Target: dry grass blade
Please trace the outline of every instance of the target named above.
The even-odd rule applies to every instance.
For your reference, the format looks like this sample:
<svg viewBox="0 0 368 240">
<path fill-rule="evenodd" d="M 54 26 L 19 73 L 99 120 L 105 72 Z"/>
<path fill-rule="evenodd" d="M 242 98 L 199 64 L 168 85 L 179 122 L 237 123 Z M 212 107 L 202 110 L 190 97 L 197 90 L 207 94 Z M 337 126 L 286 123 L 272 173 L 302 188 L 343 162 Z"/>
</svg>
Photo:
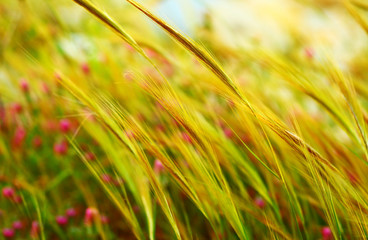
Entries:
<svg viewBox="0 0 368 240">
<path fill-rule="evenodd" d="M 301 149 L 306 146 L 311 155 L 320 161 L 333 168 L 321 155 L 297 136 L 284 128 L 276 119 L 272 119 L 272 120 L 255 110 L 255 107 L 248 102 L 245 97 L 239 90 L 235 85 L 229 76 L 225 73 L 217 62 L 205 51 L 198 46 L 191 40 L 181 34 L 162 20 L 153 14 L 141 5 L 136 2 L 132 0 L 126 0 L 138 9 L 155 22 L 162 28 L 171 36 L 176 40 L 186 49 L 192 53 L 207 67 L 220 78 L 223 83 L 230 88 L 231 91 L 237 96 L 241 103 L 246 105 L 249 109 L 253 115 L 261 121 L 265 123 L 283 139 L 295 149 L 299 153 L 301 153 Z"/>
</svg>

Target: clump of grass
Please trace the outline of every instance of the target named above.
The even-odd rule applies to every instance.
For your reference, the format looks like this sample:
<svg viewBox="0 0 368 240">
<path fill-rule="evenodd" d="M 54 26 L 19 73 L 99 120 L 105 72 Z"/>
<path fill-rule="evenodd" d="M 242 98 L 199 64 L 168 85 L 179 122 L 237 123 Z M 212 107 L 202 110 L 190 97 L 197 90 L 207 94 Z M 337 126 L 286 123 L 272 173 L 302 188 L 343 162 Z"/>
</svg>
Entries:
<svg viewBox="0 0 368 240">
<path fill-rule="evenodd" d="M 366 63 L 359 54 L 349 68 L 344 70 L 326 53 L 322 60 L 316 59 L 316 50 L 305 46 L 294 30 L 290 30 L 290 37 L 296 41 L 285 53 L 257 48 L 230 47 L 212 36 L 216 34 L 208 25 L 202 27 L 204 47 L 154 14 L 149 8 L 130 0 L 118 10 L 125 14 L 114 17 L 108 13 L 109 3 L 93 3 L 87 0 L 76 0 L 63 7 L 60 3 L 36 1 L 39 5 L 10 1 L 0 4 L 0 11 L 6 17 L 0 20 L 6 28 L 0 31 L 5 37 L 0 46 L 1 56 L 0 74 L 6 84 L 0 86 L 0 162 L 0 186 L 2 190 L 0 212 L 3 238 L 33 239 L 257 239 L 324 239 L 367 238 L 367 162 L 368 158 L 367 127 L 368 86 L 364 84 Z M 336 5 L 350 15 L 362 29 L 366 28 L 363 12 L 366 8 L 362 1 L 346 1 Z M 83 10 L 80 20 L 74 26 L 61 13 L 63 8 Z M 168 37 L 142 25 L 147 20 L 157 25 Z M 19 15 L 11 14 L 16 9 Z"/>
</svg>

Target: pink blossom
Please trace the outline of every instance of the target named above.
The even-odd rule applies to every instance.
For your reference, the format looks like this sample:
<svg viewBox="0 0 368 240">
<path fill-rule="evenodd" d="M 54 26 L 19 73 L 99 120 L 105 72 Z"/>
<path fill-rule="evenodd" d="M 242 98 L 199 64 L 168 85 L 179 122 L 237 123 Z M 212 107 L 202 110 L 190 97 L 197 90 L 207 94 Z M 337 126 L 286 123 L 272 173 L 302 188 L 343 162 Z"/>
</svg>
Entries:
<svg viewBox="0 0 368 240">
<path fill-rule="evenodd" d="M 17 147 L 16 148 L 21 146 L 22 145 L 24 140 L 26 136 L 26 132 L 25 128 L 21 127 L 23 126 L 18 126 L 15 131 L 13 138 L 13 147 Z"/>
<path fill-rule="evenodd" d="M 75 208 L 70 208 L 66 210 L 66 215 L 69 217 L 75 217 L 77 214 L 77 212 Z"/>
<path fill-rule="evenodd" d="M 12 187 L 5 187 L 2 189 L 2 193 L 5 198 L 10 198 L 14 197 L 15 191 Z"/>
<path fill-rule="evenodd" d="M 20 82 L 20 86 L 21 90 L 25 93 L 29 92 L 29 85 L 28 81 L 24 78 L 22 78 Z"/>
<path fill-rule="evenodd" d="M 66 119 L 62 119 L 59 124 L 60 130 L 61 132 L 65 133 L 71 130 L 71 124 L 70 120 Z"/>
<path fill-rule="evenodd" d="M 233 133 L 231 129 L 229 128 L 225 128 L 223 131 L 225 135 L 227 138 L 231 138 L 233 135 Z"/>
<path fill-rule="evenodd" d="M 332 239 L 333 235 L 331 229 L 328 227 L 323 227 L 321 231 L 323 238 L 323 240 L 328 240 Z"/>
<path fill-rule="evenodd" d="M 260 208 L 264 208 L 266 205 L 265 201 L 260 197 L 256 197 L 256 200 L 255 198 L 254 202 L 256 205 L 257 206 Z"/>
<path fill-rule="evenodd" d="M 2 231 L 4 237 L 7 238 L 13 238 L 15 234 L 14 230 L 10 228 L 4 228 Z"/>
<path fill-rule="evenodd" d="M 14 229 L 18 230 L 23 229 L 24 226 L 22 221 L 16 220 L 18 221 L 14 221 L 12 225 Z"/>
<path fill-rule="evenodd" d="M 39 148 L 42 144 L 42 140 L 41 136 L 35 136 L 32 141 L 33 147 L 35 148 Z"/>
<path fill-rule="evenodd" d="M 154 163 L 154 170 L 156 173 L 160 173 L 165 170 L 165 168 L 161 161 L 157 159 L 156 159 Z"/>
<path fill-rule="evenodd" d="M 59 143 L 55 143 L 53 148 L 55 153 L 58 155 L 65 155 L 67 153 L 68 149 L 68 143 L 65 141 L 63 141 Z"/>
<path fill-rule="evenodd" d="M 87 208 L 85 212 L 85 216 L 84 221 L 86 225 L 90 225 L 95 217 L 98 215 L 98 210 L 96 208 L 90 207 L 88 208 Z"/>
<path fill-rule="evenodd" d="M 81 66 L 81 68 L 84 74 L 88 75 L 90 72 L 90 68 L 88 64 L 89 63 L 82 63 Z"/>
<path fill-rule="evenodd" d="M 30 233 L 33 238 L 37 237 L 39 230 L 39 225 L 37 221 L 33 221 L 31 227 L 31 233 Z"/>
<path fill-rule="evenodd" d="M 56 219 L 57 224 L 61 226 L 65 226 L 68 222 L 68 218 L 65 216 L 57 216 Z"/>
<path fill-rule="evenodd" d="M 101 215 L 101 218 L 100 219 L 102 224 L 108 224 L 109 222 L 109 218 L 105 215 Z"/>
</svg>

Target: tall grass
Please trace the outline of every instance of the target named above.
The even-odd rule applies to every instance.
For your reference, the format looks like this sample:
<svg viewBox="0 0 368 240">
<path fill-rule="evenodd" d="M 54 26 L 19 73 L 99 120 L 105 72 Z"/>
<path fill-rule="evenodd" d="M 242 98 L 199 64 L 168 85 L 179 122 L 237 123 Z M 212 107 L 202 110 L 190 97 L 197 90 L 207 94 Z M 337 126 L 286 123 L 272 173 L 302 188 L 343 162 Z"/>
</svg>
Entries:
<svg viewBox="0 0 368 240">
<path fill-rule="evenodd" d="M 0 32 L 5 36 L 1 44 L 1 74 L 4 84 L 0 85 L 0 152 L 2 185 L 16 190 L 3 192 L 0 208 L 4 210 L 3 237 L 12 232 L 17 238 L 106 239 L 367 239 L 367 164 L 368 156 L 367 123 L 368 85 L 364 83 L 366 62 L 358 60 L 345 71 L 326 53 L 319 53 L 324 59 L 318 60 L 308 51 L 298 55 L 302 48 L 296 44 L 287 53 L 256 48 L 232 48 L 215 38 L 192 39 L 154 14 L 150 8 L 131 0 L 126 5 L 118 4 L 119 14 L 113 12 L 109 1 L 73 0 L 76 5 L 65 4 L 65 9 L 81 11 L 82 16 L 74 26 L 62 13 L 61 3 L 39 1 L 35 4 L 9 1 L 0 5 L 5 17 L 0 19 L 6 28 Z M 360 0 L 336 4 L 365 31 L 364 5 Z M 20 230 L 8 227 L 18 218 L 26 225 Z M 65 213 L 66 208 L 76 210 L 75 215 Z M 201 31 L 216 34 L 208 26 Z M 161 32 L 151 25 L 145 26 L 147 22 L 155 24 Z M 62 222 L 64 214 L 69 222 Z"/>
</svg>

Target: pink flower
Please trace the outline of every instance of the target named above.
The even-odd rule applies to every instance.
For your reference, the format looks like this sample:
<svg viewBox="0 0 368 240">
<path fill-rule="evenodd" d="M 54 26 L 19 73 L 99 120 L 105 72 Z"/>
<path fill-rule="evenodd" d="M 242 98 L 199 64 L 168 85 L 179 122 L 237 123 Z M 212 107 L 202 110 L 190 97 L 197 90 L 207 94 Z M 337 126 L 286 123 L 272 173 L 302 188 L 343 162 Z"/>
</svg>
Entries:
<svg viewBox="0 0 368 240">
<path fill-rule="evenodd" d="M 42 84 L 42 90 L 45 94 L 49 94 L 50 93 L 50 89 L 48 85 L 44 82 Z"/>
<path fill-rule="evenodd" d="M 65 133 L 71 130 L 71 124 L 70 120 L 66 119 L 62 119 L 59 124 L 60 128 L 60 131 L 64 133 Z"/>
<path fill-rule="evenodd" d="M 227 138 L 231 138 L 233 135 L 233 133 L 231 129 L 229 128 L 225 128 L 223 131 L 225 135 Z"/>
<path fill-rule="evenodd" d="M 105 215 L 101 215 L 101 218 L 100 219 L 102 224 L 108 224 L 109 222 L 109 218 Z"/>
<path fill-rule="evenodd" d="M 13 147 L 16 147 L 14 148 L 20 147 L 23 143 L 24 140 L 26 136 L 26 131 L 23 127 L 19 126 L 18 126 L 15 131 L 13 138 Z"/>
<path fill-rule="evenodd" d="M 4 237 L 7 238 L 13 238 L 15 234 L 14 230 L 10 228 L 4 228 L 2 231 Z"/>
<path fill-rule="evenodd" d="M 161 161 L 157 159 L 156 159 L 154 163 L 154 170 L 156 173 L 160 173 L 165 170 L 165 168 Z"/>
<path fill-rule="evenodd" d="M 33 221 L 31 227 L 31 233 L 30 233 L 32 238 L 38 237 L 37 236 L 39 231 L 39 225 L 37 221 Z"/>
<path fill-rule="evenodd" d="M 86 225 L 90 225 L 95 217 L 98 215 L 98 210 L 96 208 L 90 207 L 88 208 L 87 208 L 85 212 L 85 216 L 84 221 Z"/>
<path fill-rule="evenodd" d="M 81 66 L 81 68 L 84 74 L 88 75 L 90 72 L 90 68 L 88 64 L 89 63 L 82 63 Z"/>
<path fill-rule="evenodd" d="M 24 78 L 22 78 L 20 82 L 20 86 L 21 90 L 25 93 L 29 92 L 29 86 L 28 81 Z"/>
<path fill-rule="evenodd" d="M 18 221 L 14 221 L 12 225 L 14 229 L 18 230 L 23 229 L 24 225 L 23 225 L 22 221 L 16 220 Z"/>
<path fill-rule="evenodd" d="M 305 48 L 304 51 L 305 55 L 308 59 L 312 59 L 315 55 L 315 53 L 313 49 L 309 47 L 307 48 Z"/>
<path fill-rule="evenodd" d="M 323 227 L 321 231 L 323 238 L 323 240 L 328 240 L 332 239 L 333 234 L 332 233 L 331 229 L 328 227 Z"/>
<path fill-rule="evenodd" d="M 2 189 L 2 193 L 5 198 L 10 198 L 14 197 L 15 192 L 13 188 L 11 187 L 5 187 Z"/>
<path fill-rule="evenodd" d="M 96 157 L 95 156 L 92 152 L 87 152 L 86 154 L 85 152 L 85 157 L 88 161 L 92 161 L 95 160 Z"/>
<path fill-rule="evenodd" d="M 112 182 L 110 181 L 112 180 L 110 175 L 108 174 L 102 174 L 101 177 L 102 181 L 106 183 Z"/>
<path fill-rule="evenodd" d="M 11 108 L 13 112 L 13 113 L 18 114 L 16 113 L 21 113 L 23 109 L 22 105 L 19 103 L 14 103 Z"/>
<path fill-rule="evenodd" d="M 22 203 L 22 198 L 19 196 L 14 196 L 13 199 L 14 203 L 19 203 L 17 204 Z"/>
<path fill-rule="evenodd" d="M 57 224 L 61 226 L 65 226 L 68 222 L 68 218 L 65 216 L 57 216 L 56 219 Z"/>
<path fill-rule="evenodd" d="M 68 143 L 65 141 L 63 141 L 59 143 L 55 143 L 53 148 L 54 152 L 58 155 L 65 155 L 67 153 L 68 149 Z"/>
<path fill-rule="evenodd" d="M 75 217 L 77 214 L 77 212 L 75 208 L 70 208 L 66 210 L 66 215 L 69 217 Z"/>
<path fill-rule="evenodd" d="M 266 205 L 265 201 L 260 197 L 256 197 L 256 200 L 255 198 L 254 202 L 258 207 L 263 209 Z"/>
<path fill-rule="evenodd" d="M 42 144 L 42 138 L 39 136 L 35 136 L 32 141 L 33 147 L 35 148 L 39 148 Z"/>
</svg>

